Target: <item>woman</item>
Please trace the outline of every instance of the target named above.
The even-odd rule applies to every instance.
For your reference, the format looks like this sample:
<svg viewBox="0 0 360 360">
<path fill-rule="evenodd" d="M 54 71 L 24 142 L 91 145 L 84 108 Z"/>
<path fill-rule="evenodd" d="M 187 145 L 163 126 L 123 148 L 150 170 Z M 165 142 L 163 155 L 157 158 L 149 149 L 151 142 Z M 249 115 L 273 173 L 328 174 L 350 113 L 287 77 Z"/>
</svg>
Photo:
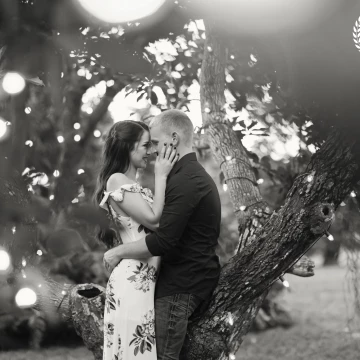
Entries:
<svg viewBox="0 0 360 360">
<path fill-rule="evenodd" d="M 155 197 L 149 189 L 141 187 L 136 180 L 137 169 L 146 167 L 151 147 L 149 130 L 146 124 L 129 120 L 114 123 L 107 137 L 104 148 L 104 158 L 98 181 L 95 197 L 96 202 L 103 208 L 110 211 L 118 229 L 123 243 L 135 241 L 144 236 L 150 231 L 157 228 L 164 205 L 165 190 L 167 176 L 177 160 L 176 151 L 170 146 L 158 155 L 155 164 Z M 107 284 L 104 320 L 104 360 L 136 359 L 157 360 L 155 339 L 154 298 L 155 284 L 160 261 L 159 257 L 138 260 L 132 259 L 122 260 L 112 272 Z M 108 231 L 100 230 L 99 237 L 109 248 L 119 245 L 119 241 Z"/>
</svg>

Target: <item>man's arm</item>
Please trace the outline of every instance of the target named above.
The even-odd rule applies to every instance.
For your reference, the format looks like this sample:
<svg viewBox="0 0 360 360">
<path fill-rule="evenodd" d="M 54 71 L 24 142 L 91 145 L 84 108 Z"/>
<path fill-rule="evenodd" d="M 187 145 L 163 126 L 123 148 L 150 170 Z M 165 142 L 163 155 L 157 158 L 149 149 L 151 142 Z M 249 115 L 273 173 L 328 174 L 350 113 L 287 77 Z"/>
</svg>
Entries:
<svg viewBox="0 0 360 360">
<path fill-rule="evenodd" d="M 104 266 L 110 273 L 117 264 L 123 259 L 135 259 L 148 258 L 153 256 L 149 251 L 147 246 L 145 242 L 145 237 L 137 241 L 117 246 L 107 251 L 104 255 Z"/>
</svg>

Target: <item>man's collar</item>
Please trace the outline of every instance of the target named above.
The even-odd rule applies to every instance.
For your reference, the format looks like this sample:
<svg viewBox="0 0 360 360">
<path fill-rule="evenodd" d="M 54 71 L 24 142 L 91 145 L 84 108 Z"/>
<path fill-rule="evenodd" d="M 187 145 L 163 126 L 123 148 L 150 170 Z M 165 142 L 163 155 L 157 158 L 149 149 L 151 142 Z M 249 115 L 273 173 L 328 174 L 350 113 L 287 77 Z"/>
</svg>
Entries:
<svg viewBox="0 0 360 360">
<path fill-rule="evenodd" d="M 176 163 L 170 172 L 168 176 L 168 178 L 176 173 L 180 170 L 182 166 L 190 161 L 197 161 L 196 153 L 194 152 L 192 152 L 185 155 L 181 158 Z"/>
</svg>

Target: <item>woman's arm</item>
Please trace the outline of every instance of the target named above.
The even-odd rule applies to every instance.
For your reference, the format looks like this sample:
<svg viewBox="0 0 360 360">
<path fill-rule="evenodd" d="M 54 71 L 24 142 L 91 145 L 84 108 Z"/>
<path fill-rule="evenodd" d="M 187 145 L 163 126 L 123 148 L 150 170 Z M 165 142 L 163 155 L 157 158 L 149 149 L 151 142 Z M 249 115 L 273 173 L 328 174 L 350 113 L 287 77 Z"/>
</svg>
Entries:
<svg viewBox="0 0 360 360">
<path fill-rule="evenodd" d="M 149 206 L 140 193 L 124 191 L 123 201 L 116 201 L 112 198 L 109 198 L 113 209 L 122 216 L 128 216 L 153 231 L 157 228 L 163 210 L 166 184 L 166 177 L 157 176 L 155 179 L 155 195 L 153 201 L 153 207 Z M 118 190 L 121 186 L 132 183 L 133 181 L 126 177 L 124 174 L 116 173 L 109 178 L 107 185 L 107 191 L 113 191 Z"/>
<path fill-rule="evenodd" d="M 155 194 L 152 207 L 144 200 L 140 193 L 125 192 L 121 202 L 111 199 L 111 203 L 115 211 L 124 216 L 129 216 L 139 223 L 143 225 L 151 230 L 155 230 L 158 226 L 163 209 L 165 200 L 165 192 L 167 176 L 178 159 L 176 152 L 176 148 L 168 147 L 169 148 L 164 147 L 159 155 L 157 156 L 155 164 Z M 110 177 L 107 183 L 107 187 L 108 191 L 114 191 L 118 189 L 122 186 L 134 182 L 121 173 L 116 173 Z"/>
</svg>

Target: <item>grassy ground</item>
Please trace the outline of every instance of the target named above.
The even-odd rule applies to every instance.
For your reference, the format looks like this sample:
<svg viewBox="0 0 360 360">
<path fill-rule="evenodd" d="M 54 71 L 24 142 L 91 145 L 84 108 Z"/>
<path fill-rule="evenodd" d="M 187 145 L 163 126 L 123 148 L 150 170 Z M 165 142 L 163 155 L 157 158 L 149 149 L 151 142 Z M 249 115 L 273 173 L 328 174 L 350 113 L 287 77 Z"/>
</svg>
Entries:
<svg viewBox="0 0 360 360">
<path fill-rule="evenodd" d="M 360 327 L 351 326 L 351 333 L 347 329 L 348 325 L 347 321 L 351 306 L 349 295 L 345 297 L 345 270 L 336 267 L 317 269 L 314 277 L 305 279 L 292 276 L 287 276 L 291 286 L 291 292 L 285 296 L 286 303 L 292 310 L 297 324 L 289 329 L 275 329 L 257 334 L 249 334 L 245 339 L 237 355 L 236 359 L 253 360 L 301 360 L 305 359 L 324 360 L 360 360 Z"/>
<path fill-rule="evenodd" d="M 360 360 L 360 327 L 352 332 L 346 331 L 347 325 L 347 307 L 344 298 L 344 281 L 345 271 L 337 267 L 316 270 L 316 277 L 305 279 L 288 276 L 292 291 L 286 295 L 284 300 L 292 311 L 296 320 L 296 325 L 290 329 L 276 329 L 257 334 L 250 334 L 246 337 L 242 346 L 237 354 L 236 358 L 244 360 L 324 360 Z M 38 352 L 32 351 L 23 351 L 0 353 L 0 360 L 93 360 L 91 354 L 84 348 L 61 348 L 57 347 L 42 350 Z"/>
</svg>

